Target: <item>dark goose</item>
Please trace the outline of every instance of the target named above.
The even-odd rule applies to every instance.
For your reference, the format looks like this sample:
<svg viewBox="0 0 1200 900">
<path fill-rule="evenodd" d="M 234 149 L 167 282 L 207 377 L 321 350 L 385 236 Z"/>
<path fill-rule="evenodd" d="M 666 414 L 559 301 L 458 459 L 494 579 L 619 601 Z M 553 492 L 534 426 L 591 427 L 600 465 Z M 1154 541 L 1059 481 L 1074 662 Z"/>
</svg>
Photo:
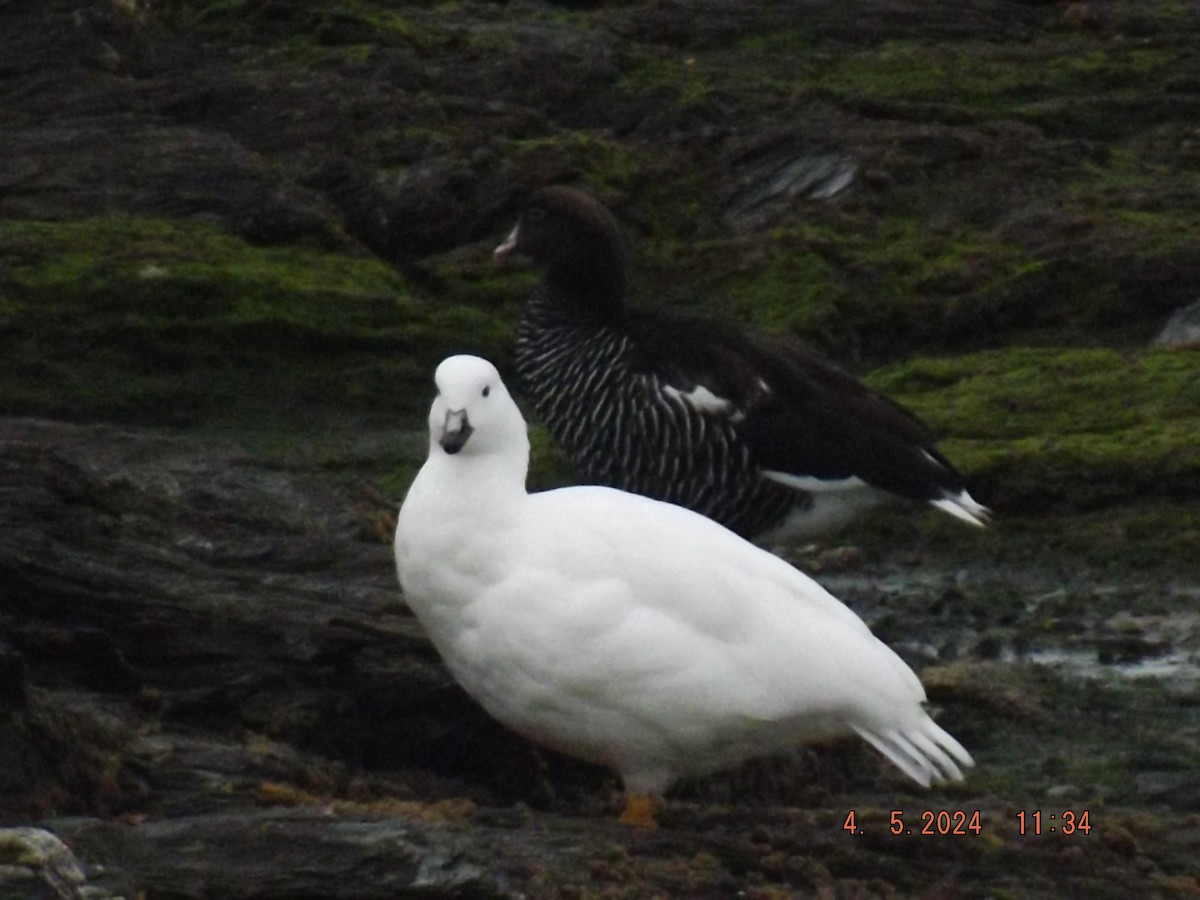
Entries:
<svg viewBox="0 0 1200 900">
<path fill-rule="evenodd" d="M 575 189 L 557 185 L 536 191 L 524 206 L 514 229 L 494 253 L 499 262 L 514 252 L 529 256 L 544 273 L 525 306 L 517 337 L 517 372 L 535 413 L 588 480 L 692 508 L 745 536 L 779 540 L 829 532 L 888 495 L 926 502 L 972 525 L 984 525 L 989 511 L 970 496 L 960 475 L 937 449 L 930 431 L 914 414 L 790 338 L 747 333 L 730 323 L 660 311 L 648 312 L 626 309 L 627 277 L 621 232 L 611 213 L 595 199 Z"/>
</svg>

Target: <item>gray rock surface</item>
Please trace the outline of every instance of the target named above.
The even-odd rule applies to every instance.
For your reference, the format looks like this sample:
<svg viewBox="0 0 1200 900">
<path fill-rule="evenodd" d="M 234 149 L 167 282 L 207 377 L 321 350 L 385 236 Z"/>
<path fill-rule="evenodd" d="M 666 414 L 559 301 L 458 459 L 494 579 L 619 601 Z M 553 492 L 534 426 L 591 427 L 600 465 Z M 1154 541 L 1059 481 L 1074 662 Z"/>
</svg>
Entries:
<svg viewBox="0 0 1200 900">
<path fill-rule="evenodd" d="M 109 895 L 100 891 L 86 889 L 87 877 L 71 850 L 55 835 L 43 829 L 26 827 L 0 829 L 0 896 L 39 900 L 101 900 Z"/>
<path fill-rule="evenodd" d="M 1191 349 L 1200 348 L 1200 301 L 1180 308 L 1175 311 L 1155 339 L 1155 343 L 1162 346 L 1183 349 Z"/>
<path fill-rule="evenodd" d="M 363 473 L 383 467 L 387 446 L 421 437 L 365 430 L 339 454 L 298 449 L 268 454 L 210 436 L 10 418 L 0 427 L 0 822 L 38 824 L 66 844 L 85 865 L 86 882 L 68 865 L 27 866 L 9 877 L 55 881 L 82 897 L 569 897 L 598 885 L 614 896 L 730 896 L 751 889 L 860 892 L 870 883 L 909 893 L 949 869 L 970 886 L 1004 883 L 1047 898 L 1067 882 L 1082 889 L 1101 868 L 1119 896 L 1144 890 L 1146 870 L 1185 877 L 1196 846 L 1186 829 L 1167 842 L 1143 809 L 1185 810 L 1197 787 L 1185 747 L 1166 736 L 1195 728 L 1195 675 L 1181 667 L 1168 692 L 1094 672 L 1090 684 L 1012 662 L 928 666 L 972 646 L 971 657 L 1053 633 L 1062 658 L 1087 659 L 1095 646 L 1129 667 L 1185 655 L 1200 637 L 1183 619 L 1115 616 L 1105 606 L 1162 602 L 1181 586 L 1127 583 L 1101 593 L 1091 578 L 1039 594 L 1037 573 L 978 570 L 915 573 L 904 563 L 862 570 L 862 560 L 838 571 L 836 554 L 819 556 L 827 584 L 862 611 L 881 635 L 917 664 L 944 717 L 981 763 L 964 786 L 916 796 L 865 747 L 847 741 L 681 788 L 665 810 L 660 834 L 636 834 L 615 824 L 617 798 L 611 776 L 534 749 L 489 721 L 449 679 L 397 593 L 388 544 L 388 506 L 364 487 Z M 1091 840 L 1035 844 L 1015 834 L 1014 803 L 1090 807 L 1095 829 Z M 1134 720 L 1137 745 L 1177 749 L 1134 751 L 1106 788 L 1078 779 L 1064 796 L 1062 769 L 1085 774 Z M 979 809 L 981 833 L 962 839 L 917 837 L 923 810 Z M 914 823 L 912 838 L 888 840 L 892 808 Z M 1149 837 L 1113 856 L 1112 843 L 1149 826 Z M 1114 790 L 1125 806 L 1105 806 L 1098 796 Z M 857 816 L 855 837 L 843 828 L 850 810 Z"/>
</svg>

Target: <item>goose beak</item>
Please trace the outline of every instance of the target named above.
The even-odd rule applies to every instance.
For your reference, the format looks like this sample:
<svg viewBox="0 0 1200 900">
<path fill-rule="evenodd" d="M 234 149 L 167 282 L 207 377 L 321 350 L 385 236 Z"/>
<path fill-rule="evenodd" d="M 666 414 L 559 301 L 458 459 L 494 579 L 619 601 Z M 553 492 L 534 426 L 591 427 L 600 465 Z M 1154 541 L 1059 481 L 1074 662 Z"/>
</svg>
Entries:
<svg viewBox="0 0 1200 900">
<path fill-rule="evenodd" d="M 493 254 L 495 262 L 499 264 L 503 264 L 507 258 L 517 247 L 519 234 L 519 222 L 512 230 L 502 243 L 496 247 Z"/>
<path fill-rule="evenodd" d="M 463 448 L 473 431 L 465 410 L 448 410 L 445 415 L 445 420 L 438 441 L 447 454 L 456 454 Z"/>
</svg>

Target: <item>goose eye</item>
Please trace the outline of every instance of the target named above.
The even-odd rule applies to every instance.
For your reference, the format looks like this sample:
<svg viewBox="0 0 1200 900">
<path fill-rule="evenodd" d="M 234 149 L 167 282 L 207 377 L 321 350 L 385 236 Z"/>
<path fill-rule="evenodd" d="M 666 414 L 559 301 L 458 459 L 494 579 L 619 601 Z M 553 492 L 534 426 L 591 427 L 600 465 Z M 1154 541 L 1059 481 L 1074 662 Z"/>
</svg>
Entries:
<svg viewBox="0 0 1200 900">
<path fill-rule="evenodd" d="M 546 212 L 544 208 L 535 206 L 528 209 L 526 215 L 530 222 L 536 223 L 541 221 L 545 218 Z"/>
<path fill-rule="evenodd" d="M 482 390 L 482 396 L 485 398 L 490 395 L 490 386 L 485 386 Z"/>
</svg>

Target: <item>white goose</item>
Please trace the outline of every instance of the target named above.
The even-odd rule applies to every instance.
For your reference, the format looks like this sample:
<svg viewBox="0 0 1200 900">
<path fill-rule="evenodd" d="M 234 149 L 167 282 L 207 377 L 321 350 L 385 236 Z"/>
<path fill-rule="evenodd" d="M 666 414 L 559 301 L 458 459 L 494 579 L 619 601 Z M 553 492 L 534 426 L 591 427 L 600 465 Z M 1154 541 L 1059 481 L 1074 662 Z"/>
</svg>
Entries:
<svg viewBox="0 0 1200 900">
<path fill-rule="evenodd" d="M 395 540 L 396 562 L 404 595 L 456 679 L 495 719 L 539 744 L 619 771 L 627 795 L 623 823 L 650 826 L 658 797 L 680 776 L 706 773 L 817 738 L 858 733 L 918 783 L 959 779 L 972 757 L 921 708 L 926 695 L 916 675 L 851 610 L 799 571 L 698 513 L 603 486 L 572 487 L 528 495 L 525 486 L 529 449 L 525 422 L 493 365 L 475 356 L 446 358 L 435 373 L 438 392 L 430 413 L 430 452 L 400 510 Z"/>
</svg>

